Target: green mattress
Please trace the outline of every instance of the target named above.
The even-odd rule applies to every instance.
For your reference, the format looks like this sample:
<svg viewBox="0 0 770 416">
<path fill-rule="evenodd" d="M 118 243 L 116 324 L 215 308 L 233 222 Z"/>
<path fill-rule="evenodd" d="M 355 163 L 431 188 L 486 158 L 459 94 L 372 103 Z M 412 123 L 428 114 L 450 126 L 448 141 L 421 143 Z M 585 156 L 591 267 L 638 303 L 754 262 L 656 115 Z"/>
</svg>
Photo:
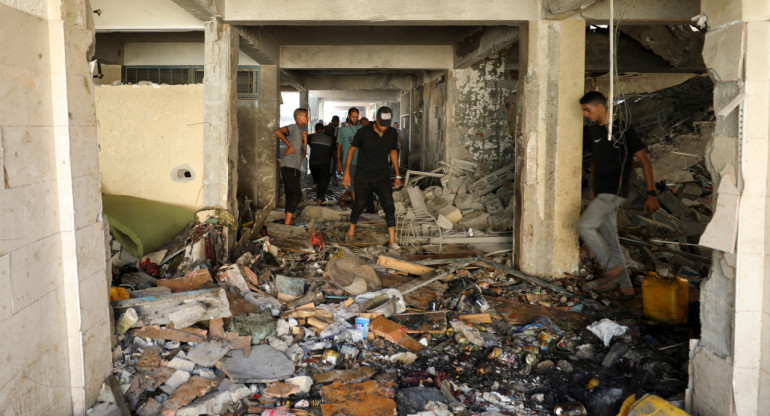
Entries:
<svg viewBox="0 0 770 416">
<path fill-rule="evenodd" d="M 159 202 L 128 196 L 103 195 L 103 211 L 109 222 L 111 235 L 130 253 L 138 258 L 156 249 L 183 231 L 194 219 L 193 213 L 187 209 Z"/>
</svg>

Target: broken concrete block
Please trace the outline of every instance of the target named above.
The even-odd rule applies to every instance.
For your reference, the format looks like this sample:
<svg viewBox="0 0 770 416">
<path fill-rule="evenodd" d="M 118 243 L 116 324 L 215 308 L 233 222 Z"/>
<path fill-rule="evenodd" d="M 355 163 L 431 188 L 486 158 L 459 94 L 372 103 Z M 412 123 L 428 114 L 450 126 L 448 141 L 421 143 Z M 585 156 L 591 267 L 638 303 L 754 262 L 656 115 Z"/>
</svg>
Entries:
<svg viewBox="0 0 770 416">
<path fill-rule="evenodd" d="M 484 203 L 477 199 L 474 199 L 471 203 L 471 209 L 477 211 L 485 211 L 486 209 Z"/>
<path fill-rule="evenodd" d="M 505 186 L 505 184 L 495 192 L 500 199 L 503 203 L 505 207 L 509 206 L 513 197 L 515 193 L 513 189 Z"/>
<path fill-rule="evenodd" d="M 486 227 L 488 222 L 489 214 L 484 212 L 474 210 L 470 213 L 464 214 L 463 219 L 458 222 L 467 228 L 481 229 Z"/>
<path fill-rule="evenodd" d="M 223 266 L 217 273 L 217 280 L 220 282 L 225 284 L 231 292 L 239 294 L 242 296 L 251 293 L 242 270 L 242 266 L 238 264 L 232 264 L 227 266 Z"/>
<path fill-rule="evenodd" d="M 440 213 L 436 222 L 438 226 L 446 230 L 450 230 L 454 228 L 454 223 L 449 219 L 445 216 L 441 214 Z"/>
<path fill-rule="evenodd" d="M 276 322 L 274 321 L 272 313 L 268 310 L 261 311 L 247 314 L 241 314 L 234 316 L 230 325 L 230 330 L 244 336 L 251 336 L 251 340 L 253 345 L 259 344 L 262 340 L 276 335 Z"/>
<path fill-rule="evenodd" d="M 463 210 L 467 210 L 471 209 L 471 205 L 474 199 L 473 195 L 465 193 L 465 194 L 459 193 L 455 198 L 454 203 L 457 208 Z"/>
<path fill-rule="evenodd" d="M 178 370 L 172 374 L 160 388 L 167 394 L 171 394 L 178 388 L 189 380 L 191 375 L 188 371 Z"/>
<path fill-rule="evenodd" d="M 481 201 L 484 205 L 485 211 L 491 215 L 497 215 L 502 214 L 505 208 L 499 196 L 495 194 L 488 194 L 481 198 Z"/>
<path fill-rule="evenodd" d="M 426 203 L 426 206 L 429 213 L 436 215 L 440 210 L 448 205 L 448 202 L 442 197 L 436 197 Z"/>
<path fill-rule="evenodd" d="M 502 181 L 498 176 L 490 174 L 472 183 L 468 187 L 469 191 L 478 197 L 480 197 L 493 192 L 497 189 L 502 185 Z"/>
<path fill-rule="evenodd" d="M 227 339 L 219 338 L 212 338 L 212 339 L 204 343 L 197 345 L 191 349 L 187 355 L 187 358 L 191 361 L 203 367 L 213 367 L 226 353 L 232 349 L 233 343 Z"/>
<path fill-rule="evenodd" d="M 289 378 L 285 380 L 287 384 L 288 383 L 298 387 L 300 393 L 305 393 L 309 392 L 313 384 L 313 379 L 308 376 L 296 376 L 298 377 Z"/>
<path fill-rule="evenodd" d="M 245 358 L 242 351 L 238 350 L 231 350 L 222 361 L 221 368 L 234 382 L 241 383 L 267 383 L 276 380 L 286 378 L 294 374 L 295 364 L 282 353 L 267 345 L 257 345 L 252 350 L 248 358 Z"/>
<path fill-rule="evenodd" d="M 503 215 L 489 216 L 488 221 L 488 226 L 491 230 L 498 231 L 507 231 L 512 229 L 513 221 L 511 216 L 506 216 L 504 213 Z"/>
<path fill-rule="evenodd" d="M 176 329 L 184 328 L 200 321 L 218 318 L 230 317 L 229 303 L 224 288 L 215 288 L 194 291 L 161 295 L 154 297 L 129 299 L 112 302 L 115 316 L 119 316 L 129 308 L 134 308 L 140 317 L 134 327 L 149 325 L 174 324 Z"/>
<path fill-rule="evenodd" d="M 462 214 L 459 209 L 452 205 L 448 205 L 439 210 L 439 214 L 444 216 L 453 223 L 456 223 L 462 219 Z"/>
<path fill-rule="evenodd" d="M 251 394 L 251 390 L 246 386 L 240 384 L 236 384 L 223 391 L 221 387 L 217 393 L 201 398 L 189 405 L 180 409 L 176 412 L 176 416 L 188 416 L 224 414 L 232 405 Z"/>
<path fill-rule="evenodd" d="M 192 372 L 195 367 L 195 363 L 185 359 L 176 356 L 166 365 L 171 368 L 188 372 Z"/>
</svg>

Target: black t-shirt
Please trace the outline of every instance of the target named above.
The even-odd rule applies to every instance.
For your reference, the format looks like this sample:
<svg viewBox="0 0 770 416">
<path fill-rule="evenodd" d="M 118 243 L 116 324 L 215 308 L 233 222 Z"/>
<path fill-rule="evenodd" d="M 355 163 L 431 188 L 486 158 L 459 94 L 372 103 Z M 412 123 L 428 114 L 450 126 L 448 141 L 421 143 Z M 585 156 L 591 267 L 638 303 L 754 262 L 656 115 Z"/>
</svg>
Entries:
<svg viewBox="0 0 770 416">
<path fill-rule="evenodd" d="M 357 155 L 357 165 L 355 178 L 356 182 L 374 182 L 385 179 L 389 179 L 389 172 L 388 161 L 391 150 L 397 150 L 398 143 L 398 132 L 392 127 L 387 128 L 381 137 L 374 131 L 373 124 L 370 124 L 361 128 L 354 137 L 352 142 L 352 146 L 358 148 Z"/>
<path fill-rule="evenodd" d="M 616 122 L 613 128 L 613 140 L 608 140 L 607 126 L 589 125 L 584 128 L 584 140 L 591 151 L 594 165 L 594 194 L 604 193 L 618 195 L 624 198 L 628 196 L 631 177 L 633 170 L 632 162 L 634 153 L 647 148 L 630 125 L 625 132 L 621 131 Z"/>
<path fill-rule="evenodd" d="M 332 123 L 328 124 L 324 127 L 324 132 L 327 136 L 331 138 L 333 147 L 336 147 L 337 141 L 337 134 L 338 130 Z"/>
<path fill-rule="evenodd" d="M 310 155 L 309 164 L 312 165 L 325 164 L 330 163 L 332 140 L 329 136 L 322 132 L 318 132 L 310 136 L 309 144 L 310 148 Z"/>
</svg>

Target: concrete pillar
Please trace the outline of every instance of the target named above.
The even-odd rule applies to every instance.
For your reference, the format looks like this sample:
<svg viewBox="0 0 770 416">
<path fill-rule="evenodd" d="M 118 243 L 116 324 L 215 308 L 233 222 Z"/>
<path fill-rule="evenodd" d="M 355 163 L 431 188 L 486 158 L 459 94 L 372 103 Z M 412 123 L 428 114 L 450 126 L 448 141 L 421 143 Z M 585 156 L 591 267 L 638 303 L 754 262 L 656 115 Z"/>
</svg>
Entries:
<svg viewBox="0 0 770 416">
<path fill-rule="evenodd" d="M 524 272 L 543 277 L 561 276 L 575 271 L 578 263 L 578 239 L 575 224 L 580 214 L 582 153 L 582 113 L 578 102 L 584 91 L 585 22 L 581 20 L 531 21 L 520 26 L 521 70 L 519 90 L 521 114 L 520 142 L 516 144 L 516 206 L 514 217 L 514 250 L 517 266 Z"/>
<path fill-rule="evenodd" d="M 254 163 L 252 170 L 256 175 L 254 180 L 256 196 L 256 203 L 258 207 L 263 207 L 272 201 L 274 206 L 278 206 L 279 165 L 278 160 L 278 143 L 273 131 L 280 127 L 280 103 L 281 105 L 279 71 L 277 65 L 261 65 L 261 86 L 257 117 L 257 130 L 256 145 L 253 150 Z"/>
<path fill-rule="evenodd" d="M 733 382 L 736 414 L 742 415 L 767 413 L 770 404 L 770 325 L 770 284 L 766 281 L 770 275 L 770 237 L 767 227 L 770 222 L 770 206 L 768 202 L 770 183 L 768 176 L 770 172 L 768 135 L 770 128 L 768 114 L 770 106 L 770 23 L 766 16 L 764 20 L 753 20 L 753 16 L 745 16 L 744 34 L 746 44 L 744 82 L 745 100 L 742 107 L 743 115 L 742 137 L 739 137 L 742 156 L 740 163 L 743 185 L 740 201 L 737 252 L 735 299 L 735 337 Z M 744 1 L 744 8 L 749 3 L 759 2 Z"/>
<path fill-rule="evenodd" d="M 238 180 L 237 170 L 238 156 L 237 96 L 236 79 L 239 51 L 239 35 L 237 29 L 216 18 L 204 23 L 205 38 L 204 57 L 204 149 L 202 202 L 205 207 L 217 206 L 230 210 L 237 216 L 238 206 L 236 197 Z"/>
<path fill-rule="evenodd" d="M 305 90 L 301 90 L 303 91 L 299 91 L 299 105 L 300 107 L 309 109 L 309 91 Z M 315 116 L 311 112 L 310 116 L 311 118 Z"/>
<path fill-rule="evenodd" d="M 736 414 L 741 415 L 765 414 L 770 403 L 770 284 L 766 283 L 770 272 L 770 240 L 767 229 L 770 218 L 770 165 L 770 123 L 768 119 L 770 102 L 770 3 L 759 0 L 702 0 L 702 14 L 708 17 L 708 29 L 703 51 L 704 61 L 715 84 L 714 105 L 716 124 L 707 159 L 715 186 L 716 213 L 708 228 L 715 231 L 721 240 L 713 252 L 713 264 L 709 277 L 701 287 L 701 341 L 692 353 L 692 413 L 700 415 Z"/>
</svg>

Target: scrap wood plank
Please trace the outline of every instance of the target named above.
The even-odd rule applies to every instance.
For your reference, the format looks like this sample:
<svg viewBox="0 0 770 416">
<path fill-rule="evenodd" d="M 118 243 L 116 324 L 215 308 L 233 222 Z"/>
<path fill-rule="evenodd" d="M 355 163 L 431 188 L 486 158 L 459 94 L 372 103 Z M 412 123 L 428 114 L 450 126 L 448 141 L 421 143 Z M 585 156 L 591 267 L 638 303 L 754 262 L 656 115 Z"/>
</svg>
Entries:
<svg viewBox="0 0 770 416">
<path fill-rule="evenodd" d="M 156 296 L 122 300 L 111 302 L 115 315 L 120 316 L 127 308 L 132 308 L 140 315 L 135 327 L 162 324 L 174 324 L 176 328 L 186 327 L 202 320 L 208 320 L 218 318 L 230 317 L 229 303 L 224 288 L 215 288 L 184 292 L 167 294 Z"/>
<path fill-rule="evenodd" d="M 433 271 L 433 268 L 420 265 L 385 256 L 379 256 L 376 264 L 384 267 L 420 276 L 424 275 Z"/>
<path fill-rule="evenodd" d="M 415 352 L 422 350 L 424 346 L 407 334 L 406 329 L 400 324 L 381 316 L 377 318 L 370 323 L 370 331 L 379 336 L 410 351 Z"/>
<path fill-rule="evenodd" d="M 475 237 L 459 236 L 442 236 L 440 237 L 431 237 L 429 240 L 430 244 L 488 244 L 511 243 L 513 242 L 513 236 L 479 236 Z"/>
<path fill-rule="evenodd" d="M 170 289 L 172 293 L 185 292 L 202 288 L 207 282 L 213 282 L 213 280 L 209 270 L 204 268 L 205 269 L 198 269 L 190 273 L 183 277 L 168 279 L 158 279 L 157 283 L 159 287 L 166 287 Z"/>
<path fill-rule="evenodd" d="M 415 313 L 401 314 L 392 316 L 390 319 L 395 322 L 400 324 L 405 328 L 407 333 L 444 333 L 447 329 L 447 311 L 434 311 L 436 312 Z"/>
<path fill-rule="evenodd" d="M 324 383 L 333 382 L 338 380 L 346 384 L 351 383 L 358 383 L 369 379 L 377 373 L 372 367 L 362 366 L 361 367 L 349 369 L 331 370 L 323 373 L 319 373 L 312 376 L 315 383 Z"/>
<path fill-rule="evenodd" d="M 285 319 L 290 317 L 297 318 L 307 318 L 316 315 L 316 310 L 315 305 L 311 302 L 286 311 L 280 314 L 281 319 Z"/>
<path fill-rule="evenodd" d="M 492 323 L 492 318 L 490 314 L 486 313 L 480 313 L 476 314 L 471 314 L 461 315 L 457 317 L 462 321 L 468 323 L 473 323 L 488 324 Z"/>
<path fill-rule="evenodd" d="M 262 228 L 269 215 L 273 207 L 273 202 L 272 200 L 258 212 L 254 220 L 254 224 L 242 234 L 241 238 L 237 243 L 233 251 L 235 260 L 245 253 L 247 244 L 254 239 L 254 238 Z"/>
<path fill-rule="evenodd" d="M 146 371 L 139 370 L 129 383 L 129 387 L 124 396 L 132 408 L 136 408 L 138 404 L 144 400 L 151 392 L 159 388 L 176 370 L 165 366 L 162 366 Z"/>
<path fill-rule="evenodd" d="M 484 266 L 496 268 L 506 273 L 527 281 L 538 286 L 540 286 L 568 296 L 582 298 L 582 297 L 558 285 L 530 275 L 484 258 L 476 258 L 476 263 Z"/>
<path fill-rule="evenodd" d="M 267 229 L 270 240 L 270 244 L 277 246 L 279 249 L 294 252 L 311 254 L 316 253 L 310 240 L 310 237 L 305 230 L 304 227 L 281 224 L 268 224 Z"/>
<path fill-rule="evenodd" d="M 209 380 L 199 376 L 192 376 L 189 380 L 177 389 L 163 404 L 163 416 L 174 416 L 178 409 L 190 403 L 195 399 L 203 396 L 209 392 L 214 387 L 219 384 L 217 381 Z"/>
<path fill-rule="evenodd" d="M 407 295 L 407 294 L 432 283 L 446 278 L 457 270 L 465 267 L 470 264 L 466 263 L 461 265 L 454 265 L 443 268 L 437 269 L 429 273 L 411 281 L 401 284 L 397 288 L 403 295 Z"/>
<path fill-rule="evenodd" d="M 163 329 L 156 325 L 154 326 L 145 326 L 134 330 L 133 335 L 137 337 L 146 338 L 160 339 L 172 341 L 187 342 L 200 343 L 206 341 L 205 332 L 203 336 L 185 331 L 171 328 L 167 328 Z"/>
<path fill-rule="evenodd" d="M 522 302 L 500 297 L 486 297 L 489 304 L 502 318 L 510 324 L 521 325 L 530 323 L 539 317 L 544 316 L 549 318 L 563 329 L 568 330 L 581 329 L 594 320 L 593 316 L 581 313 L 561 310 L 561 309 Z"/>
</svg>

